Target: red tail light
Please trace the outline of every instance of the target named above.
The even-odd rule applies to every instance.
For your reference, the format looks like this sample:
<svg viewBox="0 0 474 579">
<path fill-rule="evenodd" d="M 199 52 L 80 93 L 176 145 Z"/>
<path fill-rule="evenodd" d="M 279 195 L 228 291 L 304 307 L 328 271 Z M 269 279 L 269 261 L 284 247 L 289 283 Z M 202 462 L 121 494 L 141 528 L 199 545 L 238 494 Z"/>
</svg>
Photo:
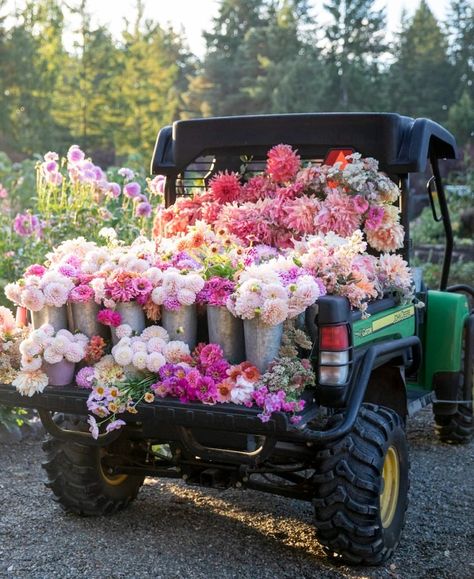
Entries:
<svg viewBox="0 0 474 579">
<path fill-rule="evenodd" d="M 331 351 L 339 351 L 349 349 L 349 336 L 347 327 L 344 323 L 343 325 L 331 326 L 322 326 L 320 329 L 320 342 L 319 346 L 320 350 Z"/>
</svg>

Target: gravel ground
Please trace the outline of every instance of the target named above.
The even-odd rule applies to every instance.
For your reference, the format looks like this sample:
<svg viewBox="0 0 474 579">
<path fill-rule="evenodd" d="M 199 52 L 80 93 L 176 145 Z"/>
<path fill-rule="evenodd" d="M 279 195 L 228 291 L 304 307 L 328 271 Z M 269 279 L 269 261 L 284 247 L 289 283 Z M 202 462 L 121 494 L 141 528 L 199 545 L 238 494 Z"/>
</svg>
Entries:
<svg viewBox="0 0 474 579">
<path fill-rule="evenodd" d="M 184 578 L 354 578 L 431 579 L 450 578 L 465 579 L 474 578 L 474 531 L 473 506 L 474 445 L 455 447 L 442 445 L 434 438 L 430 410 L 426 409 L 409 422 L 412 466 L 411 500 L 403 539 L 394 557 L 383 567 L 375 568 L 336 566 L 326 559 L 314 537 L 310 504 L 255 492 L 234 490 L 218 491 L 188 487 L 181 483 L 147 479 L 136 501 L 124 512 L 109 518 L 91 519 L 67 515 L 51 500 L 50 491 L 43 486 L 41 442 L 31 441 L 0 446 L 0 577 L 17 578 Z"/>
</svg>

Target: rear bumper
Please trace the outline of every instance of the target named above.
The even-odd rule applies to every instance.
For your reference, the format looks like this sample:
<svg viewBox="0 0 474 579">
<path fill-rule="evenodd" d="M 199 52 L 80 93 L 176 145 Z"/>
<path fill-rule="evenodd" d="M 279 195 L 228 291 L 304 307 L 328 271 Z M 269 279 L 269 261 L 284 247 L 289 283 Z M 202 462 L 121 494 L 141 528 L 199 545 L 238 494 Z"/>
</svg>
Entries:
<svg viewBox="0 0 474 579">
<path fill-rule="evenodd" d="M 171 428 L 176 426 L 194 429 L 205 429 L 262 435 L 269 437 L 305 439 L 303 433 L 309 422 L 315 418 L 318 409 L 314 402 L 309 403 L 301 414 L 301 422 L 296 426 L 291 423 L 287 414 L 280 412 L 273 413 L 268 422 L 262 422 L 257 415 L 262 411 L 255 408 L 248 408 L 228 403 L 209 406 L 199 403 L 190 403 L 184 404 L 175 399 L 157 399 L 151 403 L 141 403 L 137 406 L 138 414 L 127 414 L 126 418 L 127 424 L 138 426 L 146 438 L 161 437 L 167 427 Z M 11 386 L 0 384 L 0 406 L 35 408 L 44 416 L 44 411 L 86 416 L 88 412 L 86 404 L 89 392 L 73 387 L 48 387 L 43 393 L 28 397 L 22 396 Z"/>
</svg>

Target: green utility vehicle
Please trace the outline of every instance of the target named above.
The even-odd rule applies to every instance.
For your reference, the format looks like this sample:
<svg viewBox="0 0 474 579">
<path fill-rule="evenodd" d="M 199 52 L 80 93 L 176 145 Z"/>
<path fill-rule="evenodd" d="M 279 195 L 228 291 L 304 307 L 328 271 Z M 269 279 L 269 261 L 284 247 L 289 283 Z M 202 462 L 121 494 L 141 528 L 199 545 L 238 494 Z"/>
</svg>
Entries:
<svg viewBox="0 0 474 579">
<path fill-rule="evenodd" d="M 248 116 L 179 121 L 159 132 L 153 157 L 152 173 L 166 176 L 165 196 L 168 205 L 221 170 L 238 170 L 244 155 L 258 168 L 270 147 L 283 142 L 296 148 L 302 159 L 321 163 L 331 150 L 355 151 L 378 160 L 382 169 L 402 188 L 402 223 L 405 228 L 404 258 L 410 258 L 409 202 L 409 175 L 431 169 L 427 192 L 435 219 L 443 223 L 446 236 L 446 248 L 440 288 L 428 289 L 417 274 L 416 293 L 424 308 L 400 304 L 391 294 L 368 305 L 368 319 L 351 310 L 345 297 L 322 296 L 316 320 L 308 320 L 317 327 L 311 355 L 317 378 L 297 425 L 291 423 L 286 413 L 275 413 L 265 424 L 258 419 L 259 410 L 226 404 L 210 406 L 164 398 L 141 406 L 138 413 L 126 417 L 127 427 L 91 438 L 85 422 L 87 393 L 72 387 L 52 388 L 30 398 L 20 397 L 11 386 L 0 385 L 0 404 L 36 408 L 50 437 L 45 441 L 47 484 L 64 510 L 83 515 L 106 515 L 124 508 L 136 497 L 145 476 L 182 478 L 189 484 L 214 487 L 238 486 L 310 501 L 315 509 L 315 537 L 329 553 L 353 564 L 381 564 L 389 558 L 399 542 L 404 522 L 409 484 L 409 459 L 405 427 L 408 417 L 428 404 L 433 404 L 437 433 L 443 442 L 467 443 L 474 432 L 472 401 L 474 345 L 474 314 L 468 309 L 474 290 L 471 286 L 448 286 L 453 240 L 447 203 L 439 168 L 439 160 L 456 158 L 456 144 L 451 134 L 434 122 L 391 114 L 334 114 Z"/>
</svg>

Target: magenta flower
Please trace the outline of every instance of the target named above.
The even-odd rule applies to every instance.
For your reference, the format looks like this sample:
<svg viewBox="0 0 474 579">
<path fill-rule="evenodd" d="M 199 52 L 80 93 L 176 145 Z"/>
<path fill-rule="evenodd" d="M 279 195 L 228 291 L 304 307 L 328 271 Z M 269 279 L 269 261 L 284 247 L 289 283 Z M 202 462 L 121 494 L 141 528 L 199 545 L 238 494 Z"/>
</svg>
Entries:
<svg viewBox="0 0 474 579">
<path fill-rule="evenodd" d="M 85 156 L 84 152 L 76 145 L 72 145 L 69 150 L 67 154 L 67 158 L 70 163 L 75 164 L 80 162 L 84 160 Z"/>
<path fill-rule="evenodd" d="M 357 213 L 362 214 L 366 212 L 369 207 L 369 205 L 368 201 L 364 197 L 360 195 L 356 195 L 354 198 L 354 207 Z"/>
<path fill-rule="evenodd" d="M 146 278 L 133 278 L 132 281 L 132 285 L 137 295 L 148 295 L 153 290 L 153 286 L 151 282 Z"/>
<path fill-rule="evenodd" d="M 93 300 L 95 295 L 93 290 L 90 286 L 86 285 L 79 285 L 72 289 L 69 294 L 69 300 L 75 303 L 82 303 L 89 302 Z"/>
<path fill-rule="evenodd" d="M 13 228 L 15 232 L 19 235 L 23 237 L 30 236 L 35 234 L 39 237 L 41 237 L 42 229 L 42 224 L 37 216 L 29 213 L 23 214 L 17 214 L 14 220 L 13 224 Z"/>
<path fill-rule="evenodd" d="M 148 201 L 143 201 L 138 204 L 135 211 L 135 215 L 138 217 L 148 217 L 151 215 L 152 211 L 152 207 Z"/>
<path fill-rule="evenodd" d="M 34 276 L 42 277 L 47 270 L 43 265 L 37 264 L 33 264 L 27 268 L 24 274 L 25 278 L 27 276 L 35 275 Z"/>
<path fill-rule="evenodd" d="M 50 161 L 48 162 L 47 162 L 43 165 L 46 171 L 50 173 L 56 173 L 58 170 L 58 165 L 56 161 Z"/>
<path fill-rule="evenodd" d="M 384 216 L 384 211 L 383 207 L 377 206 L 373 206 L 369 209 L 367 218 L 365 222 L 365 228 L 369 230 L 374 230 L 378 228 L 381 224 L 383 220 Z"/>
<path fill-rule="evenodd" d="M 224 278 L 217 277 L 213 277 L 205 283 L 203 290 L 197 295 L 196 302 L 207 304 L 214 306 L 225 306 L 228 298 L 235 291 L 235 282 Z"/>
<path fill-rule="evenodd" d="M 104 325 L 115 327 L 118 327 L 121 323 L 121 317 L 120 313 L 109 309 L 103 309 L 98 312 L 97 316 L 97 320 Z"/>
<path fill-rule="evenodd" d="M 137 196 L 141 193 L 141 186 L 136 182 L 130 182 L 125 185 L 123 189 L 124 195 L 125 195 L 130 198 L 133 198 Z"/>
</svg>

